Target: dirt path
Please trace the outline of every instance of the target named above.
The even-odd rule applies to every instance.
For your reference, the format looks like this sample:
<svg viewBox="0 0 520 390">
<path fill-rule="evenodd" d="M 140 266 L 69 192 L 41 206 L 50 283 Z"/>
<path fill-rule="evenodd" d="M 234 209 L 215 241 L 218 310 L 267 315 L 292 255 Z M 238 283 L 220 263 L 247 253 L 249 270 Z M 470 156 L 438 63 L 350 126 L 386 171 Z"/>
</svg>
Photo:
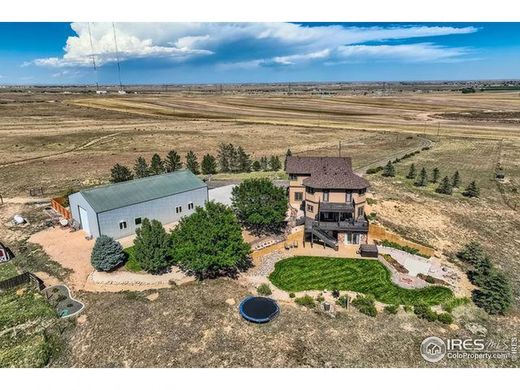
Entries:
<svg viewBox="0 0 520 390">
<path fill-rule="evenodd" d="M 67 150 L 42 156 L 34 157 L 23 159 L 13 161 L 5 163 L 0 163 L 0 167 L 4 167 L 22 164 L 33 161 L 51 158 L 57 156 L 68 154 L 77 151 L 85 149 L 91 146 L 104 140 L 115 136 L 120 133 L 113 133 L 100 137 L 96 138 L 92 140 L 77 147 L 72 148 Z"/>
<path fill-rule="evenodd" d="M 421 144 L 413 148 L 408 149 L 404 151 L 402 151 L 388 155 L 384 158 L 380 159 L 362 167 L 355 170 L 356 173 L 361 174 L 365 174 L 368 169 L 379 166 L 384 166 L 389 160 L 393 160 L 397 158 L 402 158 L 404 155 L 418 151 L 420 151 L 422 148 L 429 147 L 431 148 L 433 146 L 433 142 L 427 138 L 417 137 L 421 140 Z"/>
</svg>

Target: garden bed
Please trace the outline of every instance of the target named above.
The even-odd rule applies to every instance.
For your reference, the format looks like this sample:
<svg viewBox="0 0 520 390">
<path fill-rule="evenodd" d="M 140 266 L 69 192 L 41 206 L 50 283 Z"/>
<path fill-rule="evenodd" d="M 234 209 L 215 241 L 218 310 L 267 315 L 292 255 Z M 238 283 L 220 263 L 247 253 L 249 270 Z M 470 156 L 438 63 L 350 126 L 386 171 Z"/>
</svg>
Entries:
<svg viewBox="0 0 520 390">
<path fill-rule="evenodd" d="M 66 318 L 77 314 L 84 309 L 84 304 L 76 300 L 71 297 L 69 289 L 64 285 L 58 285 L 44 289 L 42 292 L 49 302 L 55 309 L 59 317 Z"/>
<path fill-rule="evenodd" d="M 414 305 L 418 303 L 424 303 L 430 305 L 440 304 L 453 297 L 453 293 L 449 288 L 437 286 L 428 287 L 417 289 L 408 289 L 402 288 L 392 283 L 390 272 L 385 266 L 376 260 L 321 257 L 310 257 L 300 256 L 283 260 L 276 263 L 274 272 L 268 277 L 276 287 L 289 292 L 316 290 L 330 290 L 335 289 L 352 291 L 367 294 L 372 294 L 378 301 L 388 304 L 395 304 Z"/>
</svg>

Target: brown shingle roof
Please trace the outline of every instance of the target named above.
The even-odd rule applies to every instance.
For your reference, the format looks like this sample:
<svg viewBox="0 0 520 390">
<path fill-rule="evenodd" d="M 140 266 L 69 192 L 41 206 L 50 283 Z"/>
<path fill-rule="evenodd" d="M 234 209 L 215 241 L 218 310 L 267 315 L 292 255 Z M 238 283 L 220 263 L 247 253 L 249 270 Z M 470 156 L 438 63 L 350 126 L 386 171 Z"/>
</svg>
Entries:
<svg viewBox="0 0 520 390">
<path fill-rule="evenodd" d="M 289 156 L 286 161 L 286 171 L 290 174 L 308 174 L 311 176 L 303 180 L 303 184 L 314 188 L 337 189 L 362 189 L 370 187 L 368 181 L 352 172 L 351 157 L 309 157 Z"/>
<path fill-rule="evenodd" d="M 290 174 L 311 174 L 316 171 L 326 171 L 330 172 L 335 171 L 352 171 L 351 158 L 349 157 L 311 157 L 289 156 L 286 161 L 286 171 Z"/>
</svg>

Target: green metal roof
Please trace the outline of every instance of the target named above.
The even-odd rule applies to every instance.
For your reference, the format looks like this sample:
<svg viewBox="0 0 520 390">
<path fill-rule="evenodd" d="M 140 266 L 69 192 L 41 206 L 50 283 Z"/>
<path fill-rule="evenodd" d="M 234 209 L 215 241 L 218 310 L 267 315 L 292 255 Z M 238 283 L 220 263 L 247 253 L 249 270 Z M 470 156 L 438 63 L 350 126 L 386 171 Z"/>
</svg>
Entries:
<svg viewBox="0 0 520 390">
<path fill-rule="evenodd" d="M 98 213 L 148 201 L 161 198 L 183 192 L 206 187 L 206 184 L 189 170 L 181 170 L 170 173 L 159 175 L 113 184 L 98 187 L 81 191 L 80 192 L 94 210 Z"/>
</svg>

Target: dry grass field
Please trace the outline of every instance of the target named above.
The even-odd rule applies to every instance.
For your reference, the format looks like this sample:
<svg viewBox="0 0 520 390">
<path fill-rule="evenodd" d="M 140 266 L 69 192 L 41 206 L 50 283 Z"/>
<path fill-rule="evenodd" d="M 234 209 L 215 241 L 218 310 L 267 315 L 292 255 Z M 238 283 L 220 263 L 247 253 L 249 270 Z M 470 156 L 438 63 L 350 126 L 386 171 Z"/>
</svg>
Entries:
<svg viewBox="0 0 520 390">
<path fill-rule="evenodd" d="M 54 93 L 0 93 L 0 192 L 6 203 L 0 207 L 0 239 L 16 240 L 25 237 L 23 231 L 5 227 L 14 212 L 38 212 L 22 202 L 30 188 L 43 186 L 46 196 L 63 193 L 68 187 L 80 188 L 108 181 L 110 168 L 117 162 L 132 166 L 137 156 L 165 155 L 172 148 L 184 154 L 191 149 L 200 157 L 207 152 L 215 153 L 218 143 L 229 142 L 242 146 L 256 158 L 273 154 L 284 155 L 288 147 L 296 154 L 337 155 L 340 141 L 342 154 L 352 156 L 355 169 L 385 162 L 409 151 L 422 148 L 429 139 L 433 143 L 431 148 L 397 164 L 397 175 L 394 179 L 369 174 L 378 221 L 407 238 L 431 245 L 450 256 L 470 239 L 480 240 L 496 265 L 511 277 L 517 305 L 509 316 L 490 318 L 473 309 L 458 315 L 458 329 L 433 325 L 403 313 L 396 317 L 371 319 L 355 313 L 333 319 L 285 306 L 279 319 L 264 328 L 250 325 L 240 320 L 235 308 L 223 302 L 228 298 L 240 299 L 246 292 L 233 281 L 214 281 L 162 291 L 159 301 L 151 302 L 139 295 L 84 293 L 81 299 L 87 303 L 87 321 L 69 333 L 69 349 L 55 365 L 68 366 L 419 366 L 424 364 L 417 352 L 420 339 L 430 335 L 469 336 L 464 326 L 475 321 L 487 327 L 490 337 L 504 339 L 516 335 L 519 321 L 520 285 L 520 99 L 518 92 L 461 94 L 453 92 L 354 95 L 345 94 L 332 96 L 264 94 L 200 94 L 177 92 L 160 93 L 156 91 L 122 96 Z M 412 161 L 419 169 L 439 167 L 443 176 L 460 170 L 463 186 L 475 179 L 481 188 L 481 198 L 465 199 L 458 190 L 453 196 L 435 194 L 435 184 L 420 189 L 404 177 Z M 501 365 L 496 361 L 460 362 L 447 361 L 445 365 Z M 503 166 L 506 178 L 502 184 L 493 179 L 497 161 Z M 149 324 L 145 333 L 142 320 Z"/>
</svg>

